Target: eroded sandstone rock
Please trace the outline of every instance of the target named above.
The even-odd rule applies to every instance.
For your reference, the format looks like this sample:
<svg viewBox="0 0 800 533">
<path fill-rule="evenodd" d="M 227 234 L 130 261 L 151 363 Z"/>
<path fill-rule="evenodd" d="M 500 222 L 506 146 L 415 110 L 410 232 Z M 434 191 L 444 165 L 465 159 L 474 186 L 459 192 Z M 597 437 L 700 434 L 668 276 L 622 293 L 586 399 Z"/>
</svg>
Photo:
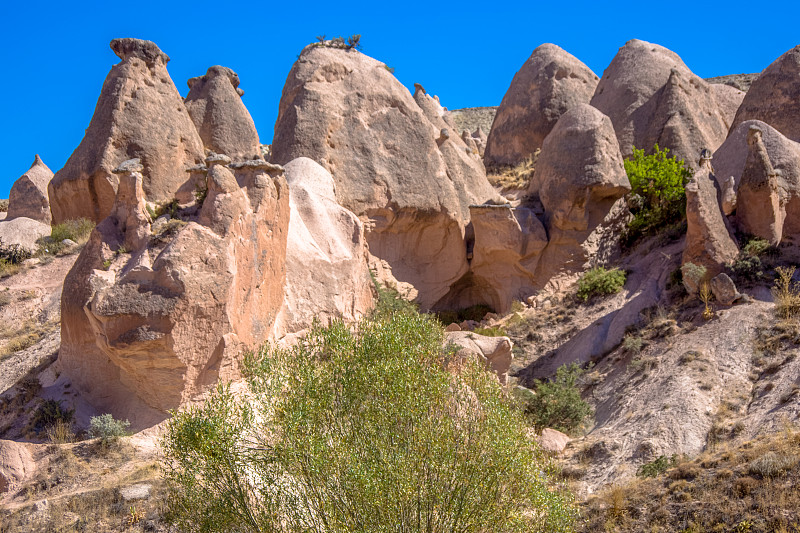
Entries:
<svg viewBox="0 0 800 533">
<path fill-rule="evenodd" d="M 206 149 L 227 155 L 237 161 L 261 157 L 259 138 L 253 120 L 243 102 L 238 89 L 240 82 L 238 75 L 231 69 L 221 66 L 211 66 L 205 75 L 188 80 L 189 92 L 185 100 L 185 105 Z"/>
<path fill-rule="evenodd" d="M 174 219 L 161 233 L 150 236 L 150 220 L 141 213 L 143 199 L 139 167 L 134 161 L 120 168 L 121 179 L 112 211 L 96 228 L 65 280 L 62 298 L 62 343 L 58 361 L 61 371 L 100 412 L 109 412 L 140 427 L 163 418 L 168 409 L 173 409 L 213 386 L 218 380 L 238 377 L 241 352 L 268 339 L 282 303 L 289 208 L 288 188 L 280 167 L 256 160 L 233 171 L 210 160 L 207 179 L 208 194 L 198 213 L 187 208 L 186 220 Z"/>
<path fill-rule="evenodd" d="M 498 337 L 490 337 L 481 335 L 468 331 L 453 331 L 445 333 L 445 342 L 460 347 L 456 355 L 463 357 L 475 357 L 486 364 L 488 369 L 492 370 L 497 376 L 502 386 L 507 384 L 508 374 L 513 356 L 512 350 L 513 344 L 509 338 L 504 336 Z"/>
<path fill-rule="evenodd" d="M 762 138 L 762 131 L 757 127 L 752 127 L 748 132 L 747 138 L 748 152 L 737 193 L 737 207 L 736 218 L 738 226 L 746 233 L 766 240 L 773 245 L 778 245 L 782 239 L 784 220 L 786 216 L 785 204 L 786 200 L 786 190 L 782 191 L 778 179 L 778 173 L 772 165 Z"/>
<path fill-rule="evenodd" d="M 484 159 L 486 165 L 516 165 L 542 147 L 543 142 L 561 116 L 569 109 L 579 104 L 589 104 L 599 79 L 589 68 L 576 58 L 556 45 L 547 43 L 536 48 L 514 77 L 497 111 L 486 144 Z"/>
<path fill-rule="evenodd" d="M 110 45 L 122 61 L 112 68 L 105 81 L 91 121 L 83 139 L 62 169 L 57 172 L 50 183 L 49 192 L 53 221 L 57 223 L 81 217 L 100 222 L 110 213 L 116 197 L 117 180 L 111 171 L 123 161 L 139 157 L 143 166 L 143 190 L 149 202 L 167 202 L 176 197 L 185 202 L 190 201 L 196 184 L 188 181 L 184 169 L 203 160 L 203 145 L 179 94 L 166 69 L 169 58 L 153 42 L 134 39 L 114 39 Z"/>
<path fill-rule="evenodd" d="M 0 220 L 0 240 L 3 246 L 17 245 L 24 249 L 30 253 L 34 253 L 37 249 L 37 240 L 42 237 L 50 235 L 51 231 L 51 226 L 46 223 L 24 217 L 19 217 L 12 219 Z"/>
<path fill-rule="evenodd" d="M 19 217 L 29 218 L 47 224 L 52 221 L 48 191 L 48 185 L 54 174 L 43 162 L 37 153 L 31 167 L 13 184 L 9 194 L 7 220 Z"/>
</svg>

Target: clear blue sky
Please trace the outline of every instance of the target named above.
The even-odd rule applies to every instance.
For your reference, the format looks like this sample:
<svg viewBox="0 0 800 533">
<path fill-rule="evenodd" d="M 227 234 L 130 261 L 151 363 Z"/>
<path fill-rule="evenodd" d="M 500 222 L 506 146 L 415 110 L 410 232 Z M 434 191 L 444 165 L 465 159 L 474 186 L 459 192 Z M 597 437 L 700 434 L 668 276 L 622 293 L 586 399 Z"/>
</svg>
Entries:
<svg viewBox="0 0 800 533">
<path fill-rule="evenodd" d="M 204 74 L 208 66 L 220 64 L 238 71 L 247 104 L 264 143 L 271 142 L 282 87 L 287 74 L 303 46 L 322 33 L 328 36 L 362 34 L 363 52 L 395 67 L 395 75 L 409 88 L 417 81 L 449 108 L 498 105 L 513 76 L 535 47 L 544 42 L 553 42 L 579 58 L 599 76 L 625 41 L 637 37 L 675 50 L 695 73 L 703 77 L 760 71 L 787 50 L 800 43 L 797 2 L 784 1 L 740 4 L 736 2 L 639 1 L 626 3 L 535 1 L 517 3 L 456 1 L 370 2 L 347 1 L 299 2 L 200 1 L 176 3 L 151 0 L 87 2 L 4 0 L 0 12 L 0 59 L 7 75 L 1 86 L 3 161 L 0 177 L 0 198 L 6 198 L 13 182 L 28 168 L 37 152 L 55 173 L 79 143 L 90 120 L 106 74 L 118 60 L 107 44 L 115 37 L 135 37 L 155 41 L 171 58 L 168 69 L 181 94 L 187 94 L 186 79 Z"/>
</svg>

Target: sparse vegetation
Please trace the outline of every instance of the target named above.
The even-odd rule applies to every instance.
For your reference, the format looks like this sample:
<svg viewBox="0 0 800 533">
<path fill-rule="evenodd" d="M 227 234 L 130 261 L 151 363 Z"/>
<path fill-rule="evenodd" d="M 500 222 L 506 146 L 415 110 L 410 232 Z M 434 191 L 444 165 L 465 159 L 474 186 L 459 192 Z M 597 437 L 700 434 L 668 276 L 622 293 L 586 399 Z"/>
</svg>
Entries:
<svg viewBox="0 0 800 533">
<path fill-rule="evenodd" d="M 685 216 L 685 185 L 691 177 L 691 171 L 684 166 L 683 160 L 679 160 L 674 156 L 668 156 L 669 148 L 661 149 L 656 143 L 651 154 L 645 154 L 643 149 L 633 148 L 632 156 L 624 161 L 625 170 L 631 183 L 631 192 L 628 198 L 628 205 L 635 218 L 629 223 L 623 242 L 630 247 L 642 237 L 655 234 L 669 227 L 680 223 Z"/>
<path fill-rule="evenodd" d="M 637 476 L 645 478 L 655 477 L 665 472 L 670 468 L 676 466 L 678 459 L 676 454 L 669 457 L 662 455 L 653 461 L 640 466 L 637 471 Z"/>
<path fill-rule="evenodd" d="M 576 516 L 568 495 L 550 482 L 547 460 L 530 440 L 521 414 L 492 377 L 474 359 L 460 360 L 442 349 L 442 331 L 437 321 L 408 308 L 388 312 L 380 310 L 354 330 L 339 321 L 326 328 L 317 327 L 295 348 L 288 350 L 265 348 L 246 359 L 250 398 L 235 397 L 227 388 L 220 386 L 204 406 L 187 409 L 171 418 L 163 444 L 166 477 L 173 491 L 169 500 L 171 520 L 185 531 L 465 531 L 567 531 Z"/>
<path fill-rule="evenodd" d="M 128 435 L 128 428 L 131 423 L 127 420 L 117 420 L 109 413 L 97 416 L 90 417 L 90 427 L 87 434 L 92 438 L 97 438 L 101 439 L 101 443 L 105 445 L 116 442 L 121 437 Z"/>
<path fill-rule="evenodd" d="M 595 297 L 608 295 L 618 293 L 625 284 L 626 276 L 625 272 L 616 268 L 607 270 L 603 267 L 594 267 L 585 273 L 578 282 L 578 289 L 577 294 L 579 298 L 585 301 Z"/>
<path fill-rule="evenodd" d="M 349 50 L 353 49 L 357 50 L 361 50 L 361 42 L 360 44 L 361 34 L 353 34 L 346 38 L 339 36 L 328 40 L 325 35 L 316 36 L 317 42 L 312 44 L 315 46 L 319 46 L 333 48 L 337 48 Z"/>
<path fill-rule="evenodd" d="M 592 415 L 593 411 L 590 405 L 582 399 L 578 385 L 582 376 L 586 372 L 576 363 L 559 367 L 553 380 L 549 381 L 535 380 L 533 389 L 537 395 L 530 398 L 525 409 L 535 427 L 541 429 L 550 427 L 566 433 L 573 433 L 581 427 L 587 418 Z"/>
<path fill-rule="evenodd" d="M 783 319 L 795 319 L 800 313 L 800 284 L 792 280 L 796 269 L 793 265 L 789 267 L 777 267 L 776 270 L 777 277 L 772 292 L 775 302 L 775 309 L 778 316 Z"/>
<path fill-rule="evenodd" d="M 9 201 L 8 199 L 0 199 L 0 212 L 6 212 L 8 211 Z"/>
<path fill-rule="evenodd" d="M 5 245 L 0 239 L 0 279 L 16 274 L 22 269 L 22 263 L 32 255 L 20 245 L 16 244 Z"/>
<path fill-rule="evenodd" d="M 37 242 L 39 248 L 38 255 L 43 256 L 54 256 L 61 255 L 65 253 L 73 253 L 78 250 L 69 250 L 63 241 L 68 239 L 76 243 L 80 247 L 86 243 L 95 225 L 91 220 L 80 218 L 82 219 L 69 220 L 51 227 L 51 236 L 40 238 Z"/>
<path fill-rule="evenodd" d="M 51 427 L 58 423 L 69 425 L 72 423 L 75 410 L 63 407 L 60 401 L 49 399 L 44 399 L 40 404 L 33 416 L 31 420 L 31 426 L 34 431 L 38 433 Z"/>
<path fill-rule="evenodd" d="M 487 327 L 482 327 L 474 329 L 474 333 L 485 336 L 493 337 L 497 337 L 506 336 L 507 332 L 502 327 L 498 326 L 489 326 Z"/>
<path fill-rule="evenodd" d="M 489 181 L 493 186 L 508 190 L 527 190 L 534 174 L 536 164 L 540 153 L 540 149 L 536 149 L 536 151 L 517 165 L 512 167 L 498 167 L 493 169 L 489 169 L 487 176 Z"/>
</svg>

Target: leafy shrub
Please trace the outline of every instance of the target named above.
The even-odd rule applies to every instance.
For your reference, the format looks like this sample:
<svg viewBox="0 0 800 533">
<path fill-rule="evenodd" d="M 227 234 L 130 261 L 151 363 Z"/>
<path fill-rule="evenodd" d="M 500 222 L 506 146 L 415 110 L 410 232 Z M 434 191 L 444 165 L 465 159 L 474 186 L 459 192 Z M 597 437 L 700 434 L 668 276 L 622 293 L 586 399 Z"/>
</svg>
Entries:
<svg viewBox="0 0 800 533">
<path fill-rule="evenodd" d="M 684 165 L 683 160 L 679 160 L 674 156 L 668 157 L 669 148 L 661 150 L 656 143 L 652 154 L 646 155 L 643 149 L 633 148 L 632 156 L 624 161 L 625 170 L 631 184 L 631 191 L 628 204 L 634 216 L 623 239 L 625 244 L 629 246 L 636 242 L 641 237 L 654 234 L 681 221 L 685 215 L 685 186 L 692 174 Z"/>
<path fill-rule="evenodd" d="M 645 478 L 656 477 L 664 472 L 668 469 L 677 465 L 677 455 L 673 455 L 669 457 L 662 455 L 653 461 L 639 466 L 636 476 Z"/>
<path fill-rule="evenodd" d="M 117 420 L 109 413 L 98 416 L 93 416 L 90 420 L 90 427 L 88 433 L 91 438 L 100 438 L 103 443 L 112 442 L 119 438 L 127 435 L 130 424 L 129 420 Z"/>
<path fill-rule="evenodd" d="M 800 284 L 793 281 L 793 278 L 796 268 L 793 266 L 789 267 L 777 267 L 776 272 L 778 276 L 773 287 L 772 292 L 774 299 L 776 312 L 780 318 L 787 319 L 792 319 L 800 314 Z"/>
<path fill-rule="evenodd" d="M 37 433 L 54 425 L 59 422 L 69 425 L 72 423 L 74 416 L 74 409 L 67 409 L 63 408 L 60 401 L 49 399 L 42 401 L 31 419 L 31 424 L 33 428 Z"/>
<path fill-rule="evenodd" d="M 249 397 L 234 396 L 227 387 L 219 386 L 204 405 L 177 413 L 169 422 L 163 442 L 170 519 L 184 531 L 300 531 L 309 532 L 460 531 L 464 532 L 565 531 L 573 527 L 575 512 L 568 495 L 551 484 L 546 459 L 528 437 L 522 415 L 493 378 L 475 360 L 455 361 L 442 348 L 442 330 L 436 320 L 413 311 L 372 316 L 354 330 L 341 322 L 314 328 L 300 344 L 288 350 L 266 348 L 245 358 Z"/>
<path fill-rule="evenodd" d="M 616 268 L 607 270 L 603 267 L 595 267 L 585 273 L 579 281 L 577 294 L 580 299 L 586 301 L 593 297 L 613 294 L 619 292 L 625 284 L 626 276 L 625 272 Z"/>
<path fill-rule="evenodd" d="M 485 336 L 492 337 L 499 337 L 506 336 L 507 332 L 503 328 L 499 326 L 492 326 L 488 327 L 475 328 L 474 333 Z"/>
<path fill-rule="evenodd" d="M 376 305 L 374 310 L 374 314 L 382 316 L 388 316 L 397 313 L 417 313 L 417 307 L 414 303 L 404 299 L 396 289 L 383 285 L 378 281 L 373 272 L 370 272 L 376 296 Z"/>
<path fill-rule="evenodd" d="M 637 355 L 641 352 L 644 345 L 644 342 L 641 336 L 636 335 L 626 334 L 623 340 L 623 349 L 627 352 L 632 354 Z"/>
<path fill-rule="evenodd" d="M 585 371 L 575 362 L 570 365 L 564 365 L 558 368 L 555 378 L 551 381 L 534 380 L 534 389 L 537 395 L 528 402 L 525 410 L 534 425 L 538 428 L 552 428 L 566 433 L 570 433 L 581 427 L 586 418 L 594 414 L 590 405 L 582 400 L 578 386 L 579 380 Z"/>
</svg>

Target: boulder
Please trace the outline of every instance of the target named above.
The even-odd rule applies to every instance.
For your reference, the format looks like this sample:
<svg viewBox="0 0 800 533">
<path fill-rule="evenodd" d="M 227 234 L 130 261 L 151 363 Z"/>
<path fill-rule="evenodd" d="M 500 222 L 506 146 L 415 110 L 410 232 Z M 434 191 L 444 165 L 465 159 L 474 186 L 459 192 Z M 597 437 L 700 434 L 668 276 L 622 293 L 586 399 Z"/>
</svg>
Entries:
<svg viewBox="0 0 800 533">
<path fill-rule="evenodd" d="M 781 190 L 777 172 L 771 163 L 766 147 L 762 139 L 763 134 L 759 128 L 755 126 L 748 131 L 747 140 L 748 150 L 744 168 L 738 185 L 736 205 L 737 205 L 736 220 L 739 227 L 744 233 L 767 240 L 771 245 L 778 245 L 782 239 L 784 221 L 786 217 L 786 194 Z"/>
<path fill-rule="evenodd" d="M 4 246 L 10 246 L 17 245 L 31 253 L 33 253 L 37 250 L 38 246 L 36 241 L 42 237 L 51 235 L 51 225 L 39 221 L 23 217 L 18 217 L 13 219 L 0 221 L 0 242 Z"/>
<path fill-rule="evenodd" d="M 604 73 L 591 100 L 592 105 L 611 118 L 623 156 L 631 155 L 633 147 L 651 151 L 655 143 L 672 150 L 674 154 L 691 164 L 695 162 L 702 148 L 714 150 L 724 141 L 730 122 L 717 100 L 716 91 L 706 82 L 692 73 L 677 54 L 661 46 L 639 40 L 631 40 L 621 48 Z"/>
<path fill-rule="evenodd" d="M 299 158 L 285 164 L 285 174 L 289 188 L 290 219 L 287 240 L 285 302 L 277 326 L 278 333 L 296 333 L 311 326 L 315 318 L 325 325 L 335 318 L 353 321 L 362 318 L 373 306 L 373 286 L 367 264 L 367 251 L 362 222 L 352 213 L 336 203 L 333 179 L 329 172 L 311 159 Z"/>
<path fill-rule="evenodd" d="M 111 214 L 98 225 L 65 279 L 62 297 L 61 347 L 58 359 L 59 371 L 99 411 L 130 420 L 134 430 L 164 419 L 169 412 L 210 389 L 220 380 L 237 379 L 243 350 L 255 348 L 269 338 L 283 300 L 289 207 L 288 187 L 281 168 L 259 160 L 241 164 L 233 173 L 220 162 L 209 160 L 206 197 L 200 209 L 188 207 L 153 236 L 148 217 L 140 216 L 143 198 L 140 166 L 131 161 L 118 169 L 121 177 Z"/>
<path fill-rule="evenodd" d="M 481 335 L 468 331 L 453 331 L 445 333 L 445 345 L 452 344 L 458 346 L 457 356 L 465 358 L 470 357 L 475 357 L 486 364 L 487 368 L 492 370 L 496 374 L 502 386 L 507 384 L 508 374 L 513 357 L 512 349 L 514 345 L 509 338 L 504 336 L 498 337 L 490 337 Z"/>
<path fill-rule="evenodd" d="M 614 247 L 614 236 L 620 228 L 614 229 L 624 218 L 627 210 L 619 199 L 631 189 L 611 120 L 589 104 L 583 104 L 572 108 L 563 115 L 545 140 L 537 162 L 536 177 L 529 190 L 533 195 L 537 189 L 544 210 L 545 224 L 549 241 L 538 262 L 536 273 L 537 286 L 541 287 L 559 272 L 576 272 L 582 270 L 590 258 L 600 261 L 606 260 L 610 249 L 602 247 Z"/>
<path fill-rule="evenodd" d="M 512 166 L 520 163 L 541 147 L 545 138 L 553 128 L 561 115 L 578 104 L 589 104 L 599 79 L 589 68 L 576 58 L 556 45 L 547 43 L 536 48 L 514 77 L 497 111 L 486 144 L 484 159 L 486 166 Z"/>
<path fill-rule="evenodd" d="M 127 38 L 111 40 L 111 47 L 121 60 L 106 77 L 94 114 L 83 139 L 63 168 L 56 173 L 49 185 L 49 195 L 54 223 L 83 217 L 99 222 L 109 215 L 115 201 L 117 180 L 111 171 L 126 159 L 139 158 L 143 166 L 143 190 L 149 202 L 167 202 L 175 198 L 188 203 L 196 186 L 188 180 L 184 169 L 203 160 L 203 144 L 166 67 L 169 58 L 153 42 Z"/>
<path fill-rule="evenodd" d="M 430 104 L 436 101 L 426 98 L 421 106 L 383 64 L 356 51 L 309 44 L 290 71 L 282 94 L 272 148 L 272 161 L 283 165 L 299 157 L 309 157 L 330 172 L 334 179 L 337 202 L 357 215 L 364 224 L 370 253 L 381 268 L 378 278 L 404 284 L 423 309 L 431 308 L 467 270 L 465 230 L 469 217 L 468 205 L 485 202 L 496 195 L 487 180 L 481 161 L 469 153 L 463 141 Z"/>
<path fill-rule="evenodd" d="M 711 279 L 710 286 L 713 294 L 715 298 L 720 304 L 728 306 L 733 305 L 734 302 L 741 297 L 732 279 L 726 273 L 720 273 Z"/>
<path fill-rule="evenodd" d="M 37 153 L 31 167 L 13 184 L 9 194 L 7 219 L 23 217 L 39 221 L 49 225 L 52 220 L 48 192 L 48 185 L 53 176 L 53 172 L 45 165 Z"/>
<path fill-rule="evenodd" d="M 36 464 L 29 448 L 27 444 L 6 440 L 0 440 L 0 494 L 14 490 L 15 486 L 26 479 L 30 478 L 36 469 Z"/>
<path fill-rule="evenodd" d="M 545 428 L 537 439 L 537 440 L 542 449 L 553 454 L 561 454 L 571 440 L 571 438 L 565 434 L 557 430 L 549 428 Z"/>
<path fill-rule="evenodd" d="M 240 81 L 236 72 L 224 66 L 211 66 L 205 75 L 188 80 L 189 92 L 184 103 L 206 149 L 227 155 L 236 161 L 247 160 L 261 157 L 259 138 L 253 120 L 242 100 L 243 91 L 239 87 Z"/>
<path fill-rule="evenodd" d="M 687 232 L 682 261 L 682 265 L 689 263 L 705 267 L 707 279 L 711 279 L 722 271 L 724 265 L 735 260 L 738 254 L 738 246 L 734 240 L 723 216 L 718 202 L 716 180 L 712 172 L 710 159 L 703 159 L 701 163 L 701 167 L 686 186 L 686 199 Z"/>
<path fill-rule="evenodd" d="M 766 68 L 751 85 L 738 110 L 730 129 L 731 133 L 743 122 L 750 120 L 760 120 L 770 125 L 791 140 L 800 141 L 800 44 L 782 55 Z"/>
</svg>

